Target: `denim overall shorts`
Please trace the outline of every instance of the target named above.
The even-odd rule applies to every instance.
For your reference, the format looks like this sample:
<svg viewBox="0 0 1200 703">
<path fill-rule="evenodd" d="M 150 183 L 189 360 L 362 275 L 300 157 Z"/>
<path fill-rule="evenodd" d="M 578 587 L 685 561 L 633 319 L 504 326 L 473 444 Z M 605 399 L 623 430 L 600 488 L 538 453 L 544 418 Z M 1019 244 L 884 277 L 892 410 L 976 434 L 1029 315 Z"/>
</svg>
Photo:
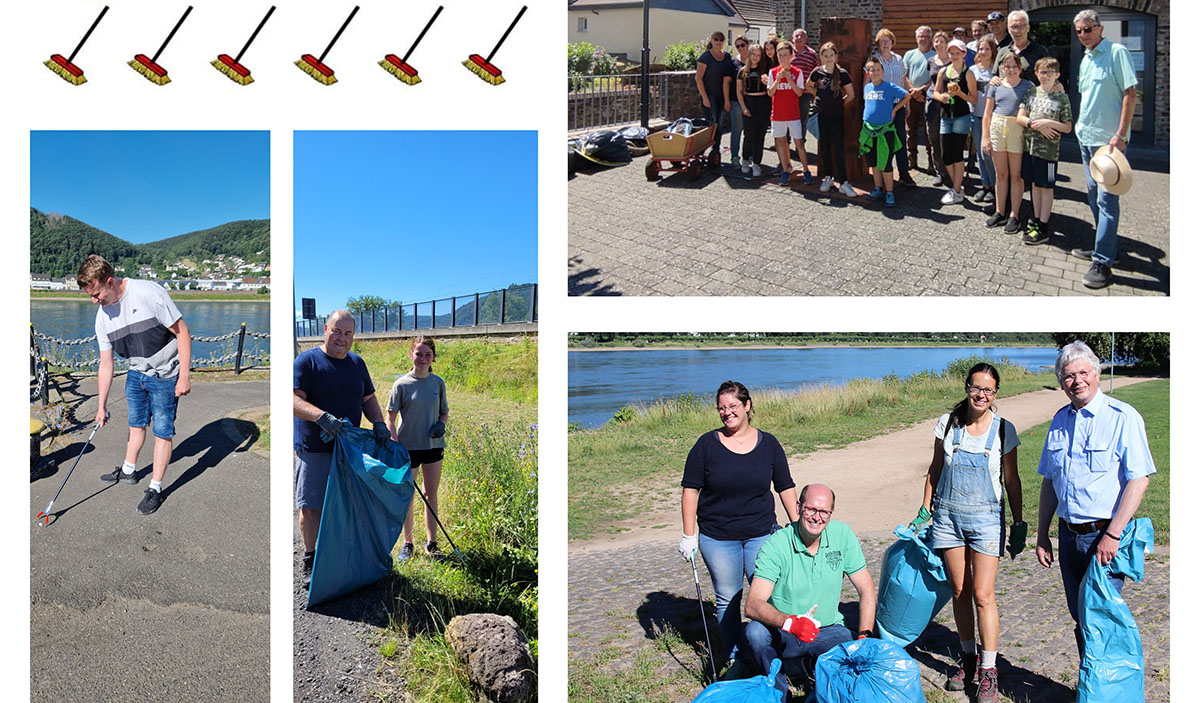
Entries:
<svg viewBox="0 0 1200 703">
<path fill-rule="evenodd" d="M 957 425 L 953 428 L 953 449 L 948 466 L 943 466 L 933 503 L 931 548 L 946 549 L 965 545 L 982 554 L 1001 557 L 1005 538 L 1002 499 L 996 495 L 988 467 L 988 458 L 997 439 L 1002 418 L 995 414 L 987 435 L 984 452 L 968 452 L 959 447 L 964 429 Z"/>
</svg>

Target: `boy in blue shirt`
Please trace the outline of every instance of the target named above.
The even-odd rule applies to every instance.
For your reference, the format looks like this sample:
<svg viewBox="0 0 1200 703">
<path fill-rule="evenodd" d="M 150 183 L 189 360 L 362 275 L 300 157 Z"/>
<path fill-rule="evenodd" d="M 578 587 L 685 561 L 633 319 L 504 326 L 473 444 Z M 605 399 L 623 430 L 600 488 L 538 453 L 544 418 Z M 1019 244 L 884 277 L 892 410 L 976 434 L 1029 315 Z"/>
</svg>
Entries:
<svg viewBox="0 0 1200 703">
<path fill-rule="evenodd" d="M 896 204 L 893 187 L 892 162 L 894 155 L 904 147 L 897 135 L 893 121 L 895 114 L 906 106 L 912 96 L 900 86 L 883 80 L 883 65 L 874 55 L 865 64 L 868 81 L 863 87 L 864 109 L 862 130 L 860 134 L 860 155 L 866 154 L 876 187 L 865 197 L 873 201 L 885 197 L 885 206 L 892 207 Z"/>
</svg>

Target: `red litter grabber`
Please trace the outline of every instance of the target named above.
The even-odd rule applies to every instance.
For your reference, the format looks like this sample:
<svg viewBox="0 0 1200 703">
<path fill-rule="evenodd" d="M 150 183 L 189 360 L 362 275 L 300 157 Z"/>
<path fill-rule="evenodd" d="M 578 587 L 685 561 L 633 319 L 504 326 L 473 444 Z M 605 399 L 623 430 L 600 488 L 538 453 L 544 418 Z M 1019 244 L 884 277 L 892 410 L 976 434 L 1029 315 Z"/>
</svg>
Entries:
<svg viewBox="0 0 1200 703">
<path fill-rule="evenodd" d="M 73 64 L 73 60 L 110 7 L 105 6 L 101 11 L 78 44 L 69 56 L 65 58 L 59 54 L 54 54 L 44 63 L 48 68 L 73 85 L 80 85 L 86 82 L 82 69 Z"/>
<path fill-rule="evenodd" d="M 331 85 L 337 82 L 333 70 L 323 63 L 324 59 L 360 8 L 356 5 L 319 58 L 308 54 L 303 54 L 300 60 L 296 61 L 295 65 L 323 85 Z"/>
<path fill-rule="evenodd" d="M 379 62 L 380 66 L 406 84 L 415 85 L 421 81 L 416 69 L 407 63 L 407 60 L 443 9 L 440 5 L 402 59 L 392 54 L 387 54 L 384 59 Z"/>
<path fill-rule="evenodd" d="M 158 85 L 165 85 L 171 81 L 165 69 L 156 62 L 158 58 L 192 10 L 192 6 L 188 6 L 183 14 L 153 57 L 147 57 L 143 54 L 136 54 L 134 59 L 128 62 L 129 66 L 152 82 Z"/>
<path fill-rule="evenodd" d="M 241 85 L 247 85 L 253 82 L 249 69 L 241 64 L 240 60 L 276 8 L 272 5 L 266 14 L 236 57 L 231 58 L 226 54 L 220 54 L 217 59 L 211 62 L 212 66 L 235 82 Z"/>
<path fill-rule="evenodd" d="M 52 506 L 59 496 L 77 465 L 82 458 L 96 432 L 101 425 L 98 421 L 82 448 L 79 456 L 68 472 L 58 490 L 47 506 L 45 510 L 38 514 L 34 521 L 43 521 L 42 527 L 49 525 L 49 519 L 52 514 Z"/>
</svg>

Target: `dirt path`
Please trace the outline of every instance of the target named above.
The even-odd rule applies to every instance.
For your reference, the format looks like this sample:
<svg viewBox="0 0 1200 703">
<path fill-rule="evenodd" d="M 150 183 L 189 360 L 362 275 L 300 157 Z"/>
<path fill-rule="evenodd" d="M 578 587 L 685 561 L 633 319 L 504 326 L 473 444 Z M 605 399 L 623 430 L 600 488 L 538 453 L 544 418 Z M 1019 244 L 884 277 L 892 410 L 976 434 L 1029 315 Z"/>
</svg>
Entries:
<svg viewBox="0 0 1200 703">
<path fill-rule="evenodd" d="M 890 533 L 898 524 L 907 523 L 921 502 L 923 486 L 922 480 L 931 458 L 935 417 L 908 428 L 854 443 L 842 448 L 788 457 L 791 473 L 798 487 L 816 481 L 829 485 L 838 496 L 838 519 L 852 525 L 859 535 Z M 622 532 L 568 543 L 569 553 L 583 553 L 626 545 L 677 538 L 679 517 L 676 483 L 671 486 L 671 500 L 658 501 L 661 507 L 635 518 L 615 525 Z M 1047 421 L 1067 402 L 1059 389 L 1045 389 L 998 400 L 997 407 L 1002 416 L 1011 421 L 1019 431 Z M 1115 381 L 1116 388 L 1152 379 L 1144 378 L 1122 378 Z M 777 521 L 787 525 L 787 517 L 777 501 Z M 861 471 L 863 467 L 870 467 L 869 476 Z M 1107 380 L 1102 387 L 1108 391 Z"/>
</svg>

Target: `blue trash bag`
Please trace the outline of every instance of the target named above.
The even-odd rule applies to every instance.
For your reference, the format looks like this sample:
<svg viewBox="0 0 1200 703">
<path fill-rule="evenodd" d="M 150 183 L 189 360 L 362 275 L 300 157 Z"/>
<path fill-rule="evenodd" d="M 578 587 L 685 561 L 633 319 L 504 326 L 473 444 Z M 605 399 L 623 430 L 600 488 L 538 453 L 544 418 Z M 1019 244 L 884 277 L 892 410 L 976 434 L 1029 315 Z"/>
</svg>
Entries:
<svg viewBox="0 0 1200 703">
<path fill-rule="evenodd" d="M 893 532 L 899 539 L 885 553 L 881 569 L 876 622 L 881 638 L 903 647 L 916 640 L 932 620 L 951 598 L 952 589 L 942 560 L 929 545 L 932 528 L 927 524 L 917 536 L 906 526 L 898 526 Z"/>
<path fill-rule="evenodd" d="M 371 430 L 347 427 L 334 439 L 334 448 L 320 523 L 307 606 L 311 607 L 380 580 L 392 567 L 391 551 L 399 536 L 414 493 L 414 488 L 407 449 L 393 441 L 378 446 Z"/>
<path fill-rule="evenodd" d="M 926 699 L 921 685 L 920 666 L 899 646 L 883 640 L 867 638 L 843 643 L 822 654 L 817 660 L 815 676 L 816 700 L 821 703 L 924 703 Z"/>
<path fill-rule="evenodd" d="M 781 661 L 776 659 L 772 662 L 769 674 L 739 680 L 717 681 L 707 687 L 694 699 L 692 703 L 782 703 L 784 693 L 775 688 L 775 679 L 781 667 Z"/>
<path fill-rule="evenodd" d="M 1127 605 L 1108 580 L 1108 574 L 1121 575 L 1140 583 L 1144 573 L 1144 555 L 1153 550 L 1153 528 L 1150 518 L 1139 518 L 1129 522 L 1122 533 L 1117 554 L 1107 565 L 1101 566 L 1097 559 L 1092 558 L 1080 588 L 1079 601 L 1080 624 L 1084 641 L 1077 692 L 1079 703 L 1095 703 L 1113 701 L 1124 703 L 1144 703 L 1144 660 L 1141 640 L 1137 625 Z"/>
</svg>

